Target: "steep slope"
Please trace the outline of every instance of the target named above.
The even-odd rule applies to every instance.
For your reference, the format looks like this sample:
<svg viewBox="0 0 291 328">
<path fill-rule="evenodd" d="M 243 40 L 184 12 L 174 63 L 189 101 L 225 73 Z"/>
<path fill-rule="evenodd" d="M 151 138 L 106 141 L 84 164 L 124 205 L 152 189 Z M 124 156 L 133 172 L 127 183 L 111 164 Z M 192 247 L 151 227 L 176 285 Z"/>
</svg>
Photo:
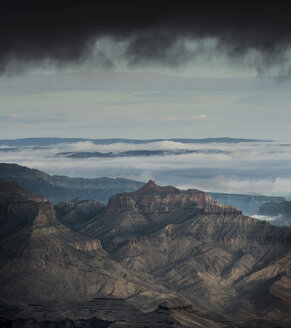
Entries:
<svg viewBox="0 0 291 328">
<path fill-rule="evenodd" d="M 181 191 L 171 186 L 163 187 L 157 186 L 151 179 L 147 184 L 135 192 L 131 193 L 124 193 L 111 197 L 106 207 L 95 217 L 81 229 L 82 232 L 91 235 L 102 237 L 103 242 L 110 240 L 114 237 L 122 236 L 124 237 L 144 235 L 158 231 L 168 224 L 178 224 L 200 213 L 215 213 L 223 215 L 240 215 L 243 213 L 234 207 L 224 205 L 212 200 L 211 196 L 198 190 L 192 189 L 185 191 Z"/>
<path fill-rule="evenodd" d="M 287 227 L 275 227 L 268 223 L 245 216 L 235 207 L 223 205 L 212 199 L 210 195 L 195 189 L 181 191 L 171 186 L 161 187 L 150 181 L 134 193 L 124 193 L 111 197 L 106 207 L 96 202 L 75 200 L 59 205 L 58 218 L 87 234 L 86 236 L 74 233 L 58 221 L 52 205 L 45 199 L 23 189 L 17 183 L 5 182 L 0 184 L 0 230 L 2 234 L 0 241 L 0 315 L 3 325 L 17 324 L 32 327 L 82 326 L 93 327 L 97 325 L 123 327 L 231 327 L 287 327 L 291 319 L 290 287 L 291 245 L 291 229 Z M 140 308 L 149 310 L 165 299 L 171 299 L 164 302 L 154 311 L 145 315 L 118 298 L 126 299 Z"/>
<path fill-rule="evenodd" d="M 44 198 L 27 191 L 15 182 L 0 182 L 0 229 L 1 233 L 0 244 L 0 324 L 4 327 L 116 327 L 124 326 L 129 327 L 210 327 L 217 328 L 225 326 L 193 309 L 191 305 L 183 300 L 176 298 L 163 303 L 155 311 L 145 314 L 135 308 L 123 299 L 129 299 L 136 304 L 143 302 L 147 304 L 176 295 L 167 289 L 151 279 L 150 275 L 137 273 L 133 274 L 111 259 L 98 240 L 74 233 L 57 221 L 53 206 Z M 80 201 L 74 200 L 64 209 L 63 214 L 69 208 L 88 213 L 88 208 Z M 92 208 L 97 210 L 100 205 L 96 202 L 91 202 Z"/>
<path fill-rule="evenodd" d="M 291 201 L 286 201 L 278 203 L 270 202 L 261 205 L 259 209 L 259 214 L 267 216 L 273 218 L 272 222 L 274 225 L 285 226 L 291 226 Z"/>
<path fill-rule="evenodd" d="M 16 304 L 21 303 L 51 301 L 74 301 L 87 300 L 96 296 L 101 297 L 110 295 L 116 297 L 126 298 L 131 297 L 142 297 L 146 290 L 149 302 L 172 294 L 164 288 L 151 283 L 150 279 L 146 282 L 141 281 L 137 275 L 133 275 L 127 270 L 110 258 L 98 239 L 94 239 L 74 233 L 57 221 L 53 206 L 45 199 L 23 189 L 16 182 L 0 182 L 0 229 L 1 233 L 0 244 L 0 292 L 1 298 Z"/>
<path fill-rule="evenodd" d="M 133 272 L 147 274 L 167 288 L 188 298 L 195 306 L 208 312 L 235 313 L 245 320 L 261 317 L 277 321 L 290 319 L 291 304 L 284 299 L 279 299 L 269 292 L 271 286 L 285 274 L 291 265 L 291 229 L 273 226 L 265 221 L 260 221 L 244 215 L 234 207 L 223 205 L 212 199 L 210 195 L 197 190 L 181 191 L 171 186 L 165 187 L 157 186 L 152 180 L 134 193 L 124 193 L 111 197 L 107 205 L 94 217 L 87 221 L 80 231 L 100 240 L 113 259 Z"/>
<path fill-rule="evenodd" d="M 98 178 L 94 179 L 76 178 L 71 178 L 64 176 L 51 176 L 41 171 L 14 164 L 0 163 L 0 181 L 15 181 L 22 185 L 23 187 L 47 198 L 50 202 L 57 203 L 63 201 L 70 200 L 74 198 L 98 200 L 102 202 L 106 202 L 110 196 L 122 192 L 133 191 L 144 185 L 144 183 L 122 178 Z"/>
<path fill-rule="evenodd" d="M 86 200 L 74 199 L 67 202 L 62 202 L 56 205 L 55 206 L 56 216 L 61 218 L 62 223 L 71 229 L 75 231 L 80 231 L 83 226 L 94 217 L 104 209 L 105 205 L 97 201 L 93 200 Z"/>
</svg>

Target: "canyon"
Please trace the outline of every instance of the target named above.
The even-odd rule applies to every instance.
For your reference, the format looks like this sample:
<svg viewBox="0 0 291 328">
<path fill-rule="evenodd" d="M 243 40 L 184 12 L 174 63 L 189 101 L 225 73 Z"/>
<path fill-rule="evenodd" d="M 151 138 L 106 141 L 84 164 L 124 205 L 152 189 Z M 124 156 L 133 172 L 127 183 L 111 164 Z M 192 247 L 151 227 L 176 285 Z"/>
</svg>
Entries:
<svg viewBox="0 0 291 328">
<path fill-rule="evenodd" d="M 290 321 L 291 305 L 290 300 L 291 228 L 274 226 L 265 221 L 260 221 L 245 215 L 237 208 L 219 203 L 208 194 L 195 189 L 183 191 L 171 186 L 161 187 L 150 181 L 136 191 L 111 196 L 106 206 L 94 200 L 74 199 L 54 206 L 44 198 L 26 190 L 16 182 L 0 182 L 1 265 L 0 270 L 0 315 L 3 326 L 18 325 L 33 327 L 89 327 L 97 326 L 104 327 L 169 327 L 274 327 L 287 327 Z"/>
</svg>

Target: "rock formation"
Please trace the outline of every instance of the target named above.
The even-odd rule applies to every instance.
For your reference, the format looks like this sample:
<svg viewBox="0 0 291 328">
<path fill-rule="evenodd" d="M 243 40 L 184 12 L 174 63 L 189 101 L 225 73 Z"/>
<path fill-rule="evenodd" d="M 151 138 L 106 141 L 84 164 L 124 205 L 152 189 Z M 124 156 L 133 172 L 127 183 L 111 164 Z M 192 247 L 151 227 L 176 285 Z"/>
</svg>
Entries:
<svg viewBox="0 0 291 328">
<path fill-rule="evenodd" d="M 119 178 L 115 179 L 109 178 L 85 179 L 81 178 L 71 178 L 64 176 L 51 176 L 41 171 L 14 164 L 0 163 L 0 181 L 16 181 L 27 189 L 44 196 L 51 202 L 55 204 L 63 201 L 67 201 L 74 199 L 86 200 L 90 199 L 106 203 L 110 197 L 119 193 L 128 192 L 132 192 L 142 187 L 145 183 L 126 179 Z M 213 199 L 223 204 L 235 206 L 245 214 L 250 215 L 259 214 L 259 208 L 262 204 L 271 202 L 276 203 L 286 201 L 284 197 L 273 197 L 258 195 L 244 195 L 236 194 L 210 193 Z"/>
<path fill-rule="evenodd" d="M 1 249 L 0 284 L 0 318 L 2 326 L 47 327 L 123 327 L 264 327 L 287 327 L 291 319 L 290 287 L 291 243 L 291 227 L 277 227 L 244 215 L 235 207 L 223 205 L 204 192 L 193 189 L 182 191 L 170 186 L 161 187 L 151 181 L 135 192 L 128 192 L 112 196 L 106 206 L 94 201 L 81 201 L 77 199 L 56 205 L 57 217 L 52 205 L 45 199 L 25 190 L 16 183 L 0 182 L 0 245 Z M 146 314 L 139 310 L 147 310 Z"/>
<path fill-rule="evenodd" d="M 158 186 L 151 180 L 136 192 L 119 194 L 110 198 L 106 207 L 96 216 L 86 223 L 80 231 L 89 235 L 102 237 L 104 243 L 112 238 L 122 236 L 123 238 L 140 236 L 158 231 L 169 224 L 176 224 L 184 222 L 197 215 L 203 213 L 209 215 L 213 214 L 225 216 L 242 216 L 241 211 L 231 206 L 226 206 L 212 199 L 210 195 L 195 189 L 190 189 L 186 191 L 181 191 L 171 186 L 163 187 Z"/>
<path fill-rule="evenodd" d="M 56 205 L 55 208 L 57 217 L 61 218 L 63 224 L 64 224 L 73 230 L 78 231 L 93 217 L 97 215 L 101 211 L 103 210 L 104 206 L 103 204 L 97 201 L 93 200 L 86 200 L 74 199 L 67 202 L 62 202 Z"/>
<path fill-rule="evenodd" d="M 237 208 L 223 205 L 212 199 L 211 196 L 197 190 L 181 191 L 173 187 L 159 187 L 152 180 L 134 193 L 123 193 L 110 198 L 106 207 L 84 225 L 80 231 L 92 237 L 99 238 L 105 248 L 113 259 L 133 272 L 148 274 L 152 279 L 160 281 L 164 286 L 187 298 L 196 307 L 205 311 L 226 313 L 227 309 L 234 311 L 232 304 L 236 304 L 235 309 L 249 314 L 246 308 L 253 307 L 253 316 L 266 315 L 270 319 L 285 318 L 291 306 L 284 301 L 281 300 L 279 303 L 274 302 L 274 294 L 268 292 L 273 283 L 291 266 L 291 229 L 288 228 L 275 227 L 265 221 L 260 221 L 242 214 Z M 264 293 L 264 302 L 254 296 Z M 281 301 L 288 305 L 282 306 Z M 261 307 L 257 304 L 264 303 Z"/>
<path fill-rule="evenodd" d="M 60 301 L 88 300 L 96 295 L 128 298 L 142 294 L 144 290 L 153 289 L 152 300 L 160 294 L 172 295 L 167 289 L 149 282 L 144 282 L 110 258 L 98 239 L 74 233 L 57 221 L 53 205 L 45 199 L 25 190 L 14 182 L 0 182 L 0 228 L 1 234 L 0 243 L 1 253 L 0 258 L 1 262 L 0 273 L 0 296 L 7 301 L 19 303 L 51 301 L 56 300 Z"/>
</svg>

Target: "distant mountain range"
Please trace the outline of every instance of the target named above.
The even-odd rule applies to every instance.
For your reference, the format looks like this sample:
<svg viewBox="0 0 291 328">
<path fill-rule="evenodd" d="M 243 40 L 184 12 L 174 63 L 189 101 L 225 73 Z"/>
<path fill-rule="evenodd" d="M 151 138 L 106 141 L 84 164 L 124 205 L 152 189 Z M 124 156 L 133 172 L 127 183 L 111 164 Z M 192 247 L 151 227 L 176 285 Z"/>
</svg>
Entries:
<svg viewBox="0 0 291 328">
<path fill-rule="evenodd" d="M 196 143 L 202 144 L 213 143 L 237 143 L 252 142 L 256 142 L 271 141 L 269 140 L 250 139 L 238 138 L 233 138 L 223 137 L 221 138 L 214 138 L 192 139 L 179 138 L 163 139 L 165 138 L 157 139 L 124 139 L 120 138 L 102 139 L 73 138 L 34 138 L 12 139 L 4 139 L 0 140 L 0 145 L 13 146 L 46 146 L 55 145 L 63 143 L 72 143 L 89 141 L 95 144 L 102 144 L 107 145 L 117 143 L 139 144 L 154 143 L 152 142 L 171 141 L 178 142 L 187 144 Z"/>
<path fill-rule="evenodd" d="M 106 203 L 111 196 L 123 192 L 129 192 L 134 191 L 142 187 L 145 183 L 128 179 L 120 178 L 111 178 L 105 177 L 92 179 L 80 178 L 71 178 L 64 176 L 51 176 L 39 170 L 29 168 L 15 164 L 0 163 L 0 181 L 16 181 L 24 187 L 47 198 L 51 202 L 55 204 L 64 201 L 68 201 L 77 198 L 81 200 L 85 200 L 89 199 Z M 232 205 L 242 210 L 244 214 L 251 215 L 259 214 L 259 207 L 265 203 L 279 203 L 287 200 L 283 197 L 277 197 L 258 195 L 247 195 L 219 193 L 208 193 L 216 200 L 227 205 Z"/>
<path fill-rule="evenodd" d="M 171 327 L 182 328 L 205 327 L 209 328 L 272 327 L 288 327 L 291 319 L 291 227 L 274 227 L 267 222 L 248 217 L 235 207 L 221 204 L 204 192 L 194 189 L 183 191 L 171 186 L 161 187 L 150 181 L 136 191 L 123 193 L 110 197 L 108 204 L 104 205 L 92 200 L 86 201 L 74 200 L 54 206 L 44 198 L 24 189 L 17 182 L 0 182 L 0 324 L 4 327 L 40 327 L 45 328 L 68 327 L 133 327 Z"/>
<path fill-rule="evenodd" d="M 65 152 L 57 153 L 56 156 L 62 156 L 70 158 L 106 158 L 123 157 L 127 157 L 132 156 L 130 157 L 149 156 L 162 156 L 171 155 L 196 154 L 226 154 L 230 152 L 225 151 L 208 149 L 210 150 L 196 150 L 180 149 L 178 150 L 135 150 L 118 152 L 112 153 L 114 152 L 101 153 L 103 152 Z M 10 149 L 12 148 L 7 148 Z"/>
<path fill-rule="evenodd" d="M 64 176 L 51 176 L 39 170 L 29 168 L 15 164 L 0 163 L 0 181 L 16 181 L 24 187 L 36 193 L 46 197 L 51 202 L 56 203 L 74 198 L 87 199 L 95 199 L 106 203 L 109 197 L 117 193 L 128 191 L 133 191 L 144 185 L 144 183 L 127 179 L 119 178 L 109 178 L 105 177 L 93 179 L 79 178 L 71 178 Z"/>
<path fill-rule="evenodd" d="M 287 200 L 283 197 L 270 196 L 258 195 L 234 194 L 226 193 L 216 193 L 210 192 L 210 195 L 216 200 L 224 204 L 236 206 L 238 208 L 243 211 L 243 213 L 247 215 L 251 215 L 260 214 L 260 206 L 266 203 L 270 202 L 275 203 L 279 203 Z"/>
<path fill-rule="evenodd" d="M 287 200 L 280 202 L 267 202 L 263 204 L 260 206 L 258 214 L 261 215 L 271 217 L 273 218 L 272 223 L 272 224 L 282 226 L 291 226 L 291 201 L 285 201 Z"/>
</svg>

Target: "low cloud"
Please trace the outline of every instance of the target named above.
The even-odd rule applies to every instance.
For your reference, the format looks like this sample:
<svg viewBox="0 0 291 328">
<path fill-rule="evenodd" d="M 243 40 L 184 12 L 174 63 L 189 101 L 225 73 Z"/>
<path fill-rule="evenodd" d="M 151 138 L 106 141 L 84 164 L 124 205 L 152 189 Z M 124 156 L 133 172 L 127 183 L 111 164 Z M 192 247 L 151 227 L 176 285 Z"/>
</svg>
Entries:
<svg viewBox="0 0 291 328">
<path fill-rule="evenodd" d="M 203 181 L 199 180 L 197 187 L 207 191 L 224 192 L 228 193 L 232 193 L 255 194 L 253 193 L 268 195 L 291 195 L 291 177 L 281 177 L 271 178 L 267 177 L 263 178 L 252 178 L 233 176 L 220 175 L 215 177 L 208 180 Z M 276 174 L 280 175 L 279 170 Z M 261 169 L 264 170 L 264 168 Z"/>
<path fill-rule="evenodd" d="M 279 219 L 282 217 L 280 216 L 275 216 L 273 217 L 261 215 L 251 215 L 251 217 L 253 217 L 259 220 L 264 221 L 273 221 L 277 219 Z"/>
<path fill-rule="evenodd" d="M 4 145 L 0 145 L 0 162 L 15 163 L 42 170 L 50 174 L 57 174 L 75 177 L 86 177 L 91 178 L 103 176 L 128 178 L 142 181 L 146 181 L 151 178 L 161 185 L 174 185 L 182 189 L 195 188 L 207 191 L 235 193 L 253 193 L 269 195 L 291 195 L 291 175 L 290 171 L 291 147 L 282 146 L 277 143 L 268 142 L 228 144 L 190 144 L 181 142 L 165 141 L 140 144 L 122 143 L 118 142 L 108 145 L 95 144 L 89 141 L 70 143 L 66 143 L 45 147 L 21 147 L 14 150 L 12 146 L 8 151 L 4 149 Z M 110 158 L 68 158 L 55 155 L 61 152 L 120 152 L 136 150 L 168 150 L 173 151 L 182 149 L 194 150 L 198 152 L 187 154 L 166 154 L 162 155 L 134 157 L 134 156 Z"/>
</svg>

